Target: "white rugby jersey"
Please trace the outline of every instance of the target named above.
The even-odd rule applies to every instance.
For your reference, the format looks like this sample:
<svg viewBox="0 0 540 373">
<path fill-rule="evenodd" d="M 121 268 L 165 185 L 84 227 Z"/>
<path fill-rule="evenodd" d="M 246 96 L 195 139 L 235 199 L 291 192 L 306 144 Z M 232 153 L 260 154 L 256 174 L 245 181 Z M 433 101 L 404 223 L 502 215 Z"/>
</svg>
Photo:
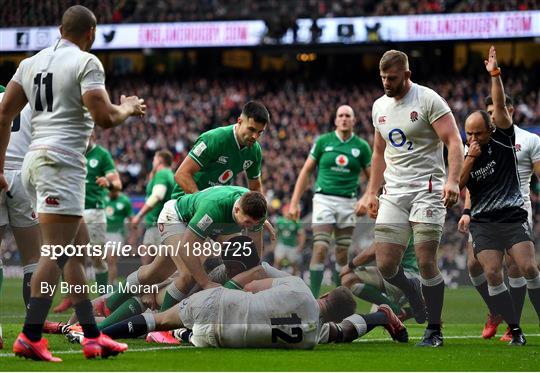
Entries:
<svg viewBox="0 0 540 373">
<path fill-rule="evenodd" d="M 372 119 L 375 130 L 379 132 L 386 143 L 385 154 L 386 169 L 384 173 L 386 194 L 392 194 L 411 193 L 425 190 L 436 191 L 442 191 L 445 180 L 445 168 L 443 154 L 443 144 L 432 127 L 432 123 L 451 111 L 446 102 L 432 89 L 413 83 L 408 93 L 399 101 L 385 95 L 375 101 L 372 110 Z"/>
<path fill-rule="evenodd" d="M 540 161 L 540 137 L 537 135 L 522 129 L 515 125 L 514 124 L 515 136 L 515 150 L 518 163 L 517 167 L 520 181 L 521 192 L 525 203 L 530 203 L 530 183 L 532 175 L 534 171 L 534 163 Z"/>
<path fill-rule="evenodd" d="M 20 170 L 31 139 L 31 126 L 30 122 L 31 118 L 31 107 L 27 104 L 20 113 L 18 117 L 13 121 L 11 129 L 10 140 L 6 152 L 5 165 L 5 169 L 16 170 Z M 0 101 L 2 100 L 4 93 L 0 93 Z"/>
<path fill-rule="evenodd" d="M 98 58 L 91 54 L 80 50 L 78 46 L 65 39 L 60 39 L 56 45 L 45 49 L 33 56 L 22 61 L 12 79 L 22 86 L 32 110 L 32 137 L 31 146 L 38 145 L 59 148 L 81 156 L 85 153 L 86 147 L 94 125 L 91 115 L 83 104 L 82 99 L 83 94 L 93 89 L 105 89 L 105 76 L 103 67 Z"/>
<path fill-rule="evenodd" d="M 311 349 L 317 344 L 319 335 L 319 307 L 309 288 L 301 278 L 293 276 L 274 278 L 271 288 L 254 294 L 242 291 L 225 289 L 222 294 L 220 302 L 218 321 L 216 328 L 216 338 L 220 347 L 264 347 L 296 349 Z"/>
</svg>

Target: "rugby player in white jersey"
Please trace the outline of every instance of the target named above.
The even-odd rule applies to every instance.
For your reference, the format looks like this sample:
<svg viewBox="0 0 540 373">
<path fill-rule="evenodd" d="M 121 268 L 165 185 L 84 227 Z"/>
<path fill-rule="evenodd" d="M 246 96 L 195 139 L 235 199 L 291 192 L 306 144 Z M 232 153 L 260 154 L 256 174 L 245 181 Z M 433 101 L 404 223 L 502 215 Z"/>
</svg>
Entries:
<svg viewBox="0 0 540 373">
<path fill-rule="evenodd" d="M 529 223 L 533 228 L 532 205 L 530 197 L 530 185 L 532 174 L 540 175 L 540 136 L 522 129 L 514 124 L 515 138 L 515 152 L 518 163 L 517 167 L 524 204 L 523 208 L 527 210 Z M 473 254 L 472 239 L 469 235 L 469 241 L 467 247 L 467 266 L 472 283 L 480 294 L 488 307 L 489 313 L 481 336 L 486 339 L 492 338 L 497 332 L 498 325 L 502 322 L 502 317 L 493 311 L 494 307 L 490 303 L 487 280 L 481 265 Z M 507 269 L 509 289 L 519 322 L 522 313 L 526 292 L 527 281 L 523 276 L 511 256 L 505 254 L 505 261 Z M 459 230 L 464 233 L 469 233 L 470 215 L 470 198 L 467 192 L 464 211 L 458 225 Z M 493 123 L 493 100 L 491 96 L 487 96 L 485 100 L 486 110 L 490 115 Z M 512 97 L 506 95 L 505 102 L 509 115 L 513 118 L 514 110 Z M 511 334 L 508 328 L 500 341 L 511 341 Z"/>
<path fill-rule="evenodd" d="M 121 99 L 121 105 L 112 105 L 105 89 L 105 76 L 102 64 L 95 56 L 87 52 L 91 47 L 95 38 L 96 18 L 90 10 L 79 5 L 68 8 L 63 16 L 60 28 L 61 39 L 52 46 L 21 62 L 17 71 L 9 83 L 0 107 L 0 190 L 10 190 L 4 174 L 6 149 L 10 138 L 11 123 L 28 102 L 32 110 L 32 140 L 23 162 L 22 179 L 26 190 L 38 213 L 43 245 L 59 245 L 63 247 L 74 243 L 77 235 L 88 237 L 85 225 L 81 224 L 84 207 L 85 179 L 86 173 L 84 153 L 95 122 L 100 127 L 109 128 L 120 124 L 130 116 L 136 116 L 145 114 L 145 107 L 142 100 L 135 96 Z M 31 296 L 23 330 L 15 341 L 13 349 L 16 355 L 47 361 L 61 361 L 49 352 L 46 341 L 41 335 L 43 325 L 52 301 L 50 292 L 41 292 L 44 286 L 56 285 L 62 271 L 66 282 L 72 285 L 82 285 L 86 283 L 83 268 L 83 257 L 68 257 L 64 255 L 55 260 L 48 256 L 41 256 L 36 271 L 32 277 Z M 119 344 L 100 334 L 96 326 L 87 292 L 71 293 L 75 309 L 87 339 L 83 347 L 83 353 L 88 358 L 99 356 L 106 357 L 127 350 L 127 345 Z"/>
<path fill-rule="evenodd" d="M 442 347 L 443 341 L 440 327 L 444 293 L 444 282 L 438 267 L 436 257 L 446 213 L 445 208 L 456 204 L 459 194 L 459 178 L 463 163 L 463 150 L 461 138 L 453 116 L 446 102 L 433 90 L 412 82 L 407 54 L 391 49 L 382 56 L 379 66 L 385 94 L 374 102 L 372 113 L 375 130 L 370 182 L 365 196 L 370 216 L 377 219 L 375 228 L 376 259 L 378 268 L 386 281 L 402 290 L 409 300 L 417 322 L 424 323 L 427 313 L 428 325 L 423 339 L 417 346 Z M 400 263 L 412 230 L 415 248 L 420 272 L 424 304 L 417 280 L 407 278 Z M 444 144 L 448 149 L 448 176 L 446 176 L 443 152 Z M 377 199 L 377 193 L 385 181 L 382 195 Z"/>
<path fill-rule="evenodd" d="M 5 191 L 0 192 L 0 244 L 8 224 L 11 228 L 20 254 L 23 267 L 23 288 L 22 286 L 24 304 L 27 305 L 30 297 L 30 280 L 39 260 L 40 240 L 40 234 L 37 217 L 30 203 L 22 185 L 21 176 L 22 163 L 31 138 L 30 127 L 31 110 L 28 104 L 15 119 L 11 127 L 11 138 L 6 152 L 5 169 L 5 176 L 10 188 L 9 196 Z M 0 85 L 0 102 L 4 94 L 4 87 Z M 2 339 L 2 332 L 0 327 L 0 349 L 3 344 Z M 3 263 L 0 258 L 0 272 Z"/>
<path fill-rule="evenodd" d="M 313 349 L 317 343 L 349 342 L 365 334 L 377 326 L 383 326 L 389 331 L 392 338 L 401 342 L 408 342 L 407 330 L 387 305 L 380 306 L 377 312 L 365 315 L 355 315 L 356 304 L 350 291 L 343 287 L 338 287 L 319 299 L 314 298 L 310 289 L 303 280 L 264 263 L 234 277 L 234 281 L 246 291 L 228 289 L 223 287 L 212 288 L 196 293 L 165 312 L 154 314 L 147 313 L 135 316 L 106 328 L 102 332 L 113 338 L 133 338 L 154 330 L 169 330 L 181 327 L 189 328 L 193 331 L 188 341 L 198 347 L 221 347 L 236 348 L 255 347 L 264 348 Z"/>
</svg>

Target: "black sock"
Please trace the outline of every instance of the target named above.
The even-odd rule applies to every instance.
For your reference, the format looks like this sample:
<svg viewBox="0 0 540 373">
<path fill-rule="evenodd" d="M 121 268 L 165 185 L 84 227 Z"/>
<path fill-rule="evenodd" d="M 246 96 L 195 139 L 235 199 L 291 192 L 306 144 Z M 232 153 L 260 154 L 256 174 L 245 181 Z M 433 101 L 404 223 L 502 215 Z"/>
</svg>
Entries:
<svg viewBox="0 0 540 373">
<path fill-rule="evenodd" d="M 86 300 L 81 301 L 75 305 L 75 312 L 82 328 L 84 333 L 84 338 L 94 338 L 99 337 L 100 333 L 96 325 L 95 318 L 94 318 L 92 305 L 89 299 L 84 299 Z"/>
<path fill-rule="evenodd" d="M 441 318 L 444 296 L 445 285 L 441 273 L 435 277 L 427 280 L 423 279 L 422 282 L 422 291 L 426 304 L 427 318 L 428 324 L 427 328 L 433 330 L 441 330 Z"/>
<path fill-rule="evenodd" d="M 529 298 L 537 314 L 540 323 L 540 288 L 537 288 L 533 289 L 529 288 L 528 290 Z"/>
<path fill-rule="evenodd" d="M 508 290 L 506 290 L 498 294 L 491 296 L 491 298 L 497 314 L 500 314 L 511 329 L 519 326 L 519 325 L 513 302 L 510 294 Z"/>
<path fill-rule="evenodd" d="M 490 314 L 494 316 L 498 314 L 497 313 L 493 304 L 493 301 L 490 296 L 488 290 L 488 286 L 487 281 L 484 281 L 483 283 L 477 286 L 475 286 L 476 289 L 483 299 L 488 308 Z"/>
<path fill-rule="evenodd" d="M 378 312 L 362 315 L 360 315 L 365 321 L 367 325 L 367 329 L 366 333 L 370 331 L 377 326 L 385 325 L 388 323 L 388 319 L 385 313 L 380 311 L 376 311 Z"/>
<path fill-rule="evenodd" d="M 402 266 L 400 265 L 396 274 L 391 278 L 384 279 L 401 290 L 402 290 L 406 297 L 410 299 L 411 296 L 414 296 L 414 288 L 411 284 L 411 281 L 405 276 L 404 271 Z"/>
<path fill-rule="evenodd" d="M 102 330 L 102 334 L 103 333 L 107 335 L 113 339 L 126 338 L 135 338 L 144 335 L 150 331 L 145 318 L 142 314 L 139 314 L 123 321 L 117 323 L 113 325 L 109 326 Z"/>
<path fill-rule="evenodd" d="M 30 299 L 31 289 L 31 278 L 33 273 L 31 272 L 29 273 L 25 273 L 23 277 L 23 286 L 22 290 L 23 298 L 26 309 L 28 309 Z"/>
<path fill-rule="evenodd" d="M 25 322 L 23 328 L 23 332 L 31 341 L 36 342 L 40 340 L 42 336 L 42 329 L 49 310 L 52 304 L 52 300 L 48 298 L 30 298 L 26 315 Z"/>
<path fill-rule="evenodd" d="M 519 287 L 515 287 L 509 286 L 509 292 L 512 298 L 517 318 L 518 324 L 519 322 L 521 317 L 524 304 L 525 296 L 527 291 L 526 284 L 524 285 Z"/>
</svg>

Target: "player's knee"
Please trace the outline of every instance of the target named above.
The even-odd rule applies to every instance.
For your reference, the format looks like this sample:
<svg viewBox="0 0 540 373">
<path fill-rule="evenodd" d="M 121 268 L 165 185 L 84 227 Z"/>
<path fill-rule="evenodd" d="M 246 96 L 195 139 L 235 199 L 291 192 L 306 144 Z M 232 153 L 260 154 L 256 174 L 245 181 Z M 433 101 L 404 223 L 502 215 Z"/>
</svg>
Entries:
<svg viewBox="0 0 540 373">
<path fill-rule="evenodd" d="M 481 275 L 484 272 L 482 267 L 480 263 L 473 255 L 469 255 L 467 258 L 467 268 L 470 275 L 474 277 Z"/>
<path fill-rule="evenodd" d="M 484 271 L 488 284 L 494 286 L 499 285 L 503 280 L 503 276 L 501 270 L 494 267 L 495 266 L 492 266 L 484 268 Z"/>
<path fill-rule="evenodd" d="M 438 267 L 436 261 L 428 260 L 418 260 L 418 265 L 419 271 L 422 277 L 427 279 L 428 278 L 432 278 L 436 276 L 439 272 Z"/>
<path fill-rule="evenodd" d="M 408 225 L 396 224 L 376 224 L 374 230 L 374 238 L 375 242 L 380 243 L 386 243 L 397 244 L 403 246 L 407 246 L 408 241 L 410 236 L 410 228 Z"/>
<path fill-rule="evenodd" d="M 413 230 L 414 244 L 416 245 L 428 242 L 435 242 L 438 244 L 440 242 L 442 234 L 442 226 L 437 224 L 420 223 L 413 226 Z"/>
<path fill-rule="evenodd" d="M 331 243 L 332 238 L 330 233 L 324 232 L 316 232 L 318 233 L 314 233 L 313 239 L 313 243 L 314 251 L 321 248 L 324 250 L 328 249 Z"/>
<path fill-rule="evenodd" d="M 522 276 L 520 269 L 515 262 L 509 263 L 507 261 L 507 272 L 509 277 L 513 278 L 517 278 Z"/>
<path fill-rule="evenodd" d="M 377 258 L 377 268 L 381 274 L 384 278 L 389 278 L 393 277 L 396 273 L 399 265 L 399 262 L 392 260 L 387 256 L 382 259 Z"/>
</svg>

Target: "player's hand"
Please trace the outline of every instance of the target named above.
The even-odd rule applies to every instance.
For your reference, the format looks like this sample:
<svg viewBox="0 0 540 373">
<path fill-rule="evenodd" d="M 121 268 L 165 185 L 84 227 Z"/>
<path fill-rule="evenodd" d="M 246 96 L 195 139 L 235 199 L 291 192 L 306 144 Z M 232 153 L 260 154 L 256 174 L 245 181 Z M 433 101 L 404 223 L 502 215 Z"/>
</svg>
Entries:
<svg viewBox="0 0 540 373">
<path fill-rule="evenodd" d="M 467 156 L 473 157 L 477 157 L 481 155 L 481 148 L 478 142 L 476 141 L 474 141 L 470 143 L 468 149 Z"/>
<path fill-rule="evenodd" d="M 367 207 L 368 216 L 373 219 L 376 219 L 378 214 L 379 205 L 379 201 L 376 195 L 374 194 L 367 194 L 363 197 L 365 197 L 365 203 Z"/>
<path fill-rule="evenodd" d="M 222 286 L 218 283 L 210 281 L 208 281 L 208 282 L 200 286 L 204 289 L 208 289 L 218 287 Z"/>
<path fill-rule="evenodd" d="M 469 215 L 465 214 L 464 213 L 458 223 L 458 231 L 465 234 L 469 233 L 469 227 L 471 218 Z"/>
<path fill-rule="evenodd" d="M 3 173 L 0 173 L 0 191 L 6 191 L 6 193 L 9 192 L 9 185 Z"/>
<path fill-rule="evenodd" d="M 355 205 L 354 211 L 357 217 L 358 216 L 362 216 L 366 215 L 368 208 L 366 202 L 366 197 L 365 195 L 360 198 Z"/>
<path fill-rule="evenodd" d="M 270 222 L 271 221 L 266 220 L 264 223 L 264 229 L 267 230 L 270 235 L 270 237 L 271 241 L 275 241 L 277 236 L 276 237 L 276 232 L 274 227 L 273 226 Z"/>
<path fill-rule="evenodd" d="M 299 219 L 300 215 L 300 208 L 299 204 L 293 204 L 291 203 L 287 212 L 286 211 L 286 215 L 287 219 L 296 221 Z"/>
<path fill-rule="evenodd" d="M 139 98 L 136 96 L 131 96 L 127 97 L 123 94 L 120 99 L 121 104 L 124 105 L 128 106 L 131 110 L 131 116 L 141 116 L 145 115 L 146 110 L 146 106 L 144 103 L 144 99 Z"/>
<path fill-rule="evenodd" d="M 96 184 L 101 187 L 104 188 L 108 188 L 112 185 L 106 177 L 102 176 L 103 177 L 96 177 Z"/>
<path fill-rule="evenodd" d="M 489 72 L 496 70 L 498 66 L 495 47 L 492 45 L 489 50 L 488 55 L 488 59 L 484 61 L 486 69 Z"/>
<path fill-rule="evenodd" d="M 445 207 L 448 208 L 452 207 L 458 201 L 460 189 L 459 188 L 459 183 L 448 181 L 447 181 L 444 187 L 442 197 L 444 204 Z"/>
<path fill-rule="evenodd" d="M 352 273 L 352 271 L 349 266 L 348 264 L 343 267 L 342 268 L 340 272 L 340 277 L 342 277 L 350 273 Z"/>
<path fill-rule="evenodd" d="M 141 217 L 138 215 L 136 215 L 131 218 L 131 222 L 134 226 L 138 226 L 141 220 Z"/>
</svg>

